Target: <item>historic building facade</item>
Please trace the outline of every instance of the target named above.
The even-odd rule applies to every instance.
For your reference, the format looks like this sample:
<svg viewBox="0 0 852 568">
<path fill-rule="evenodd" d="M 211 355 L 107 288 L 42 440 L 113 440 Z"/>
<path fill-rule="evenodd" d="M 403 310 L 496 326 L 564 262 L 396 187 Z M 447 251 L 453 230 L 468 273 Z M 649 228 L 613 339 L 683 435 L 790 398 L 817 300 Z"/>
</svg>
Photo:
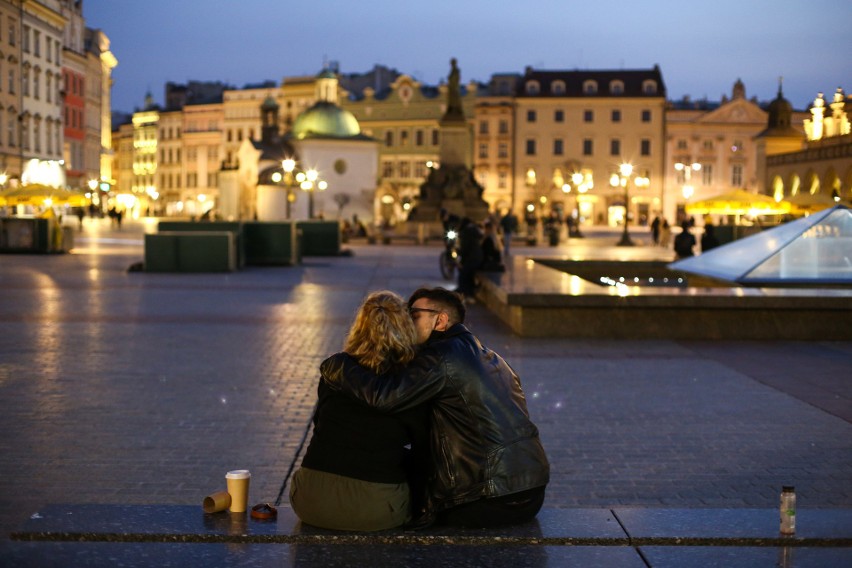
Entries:
<svg viewBox="0 0 852 568">
<path fill-rule="evenodd" d="M 666 90 L 660 69 L 656 65 L 653 69 L 609 71 L 541 71 L 530 68 L 519 78 L 514 95 L 514 210 L 521 218 L 540 219 L 554 213 L 561 218 L 570 214 L 579 224 L 622 224 L 625 212 L 623 185 L 610 185 L 622 162 L 632 164 L 633 172 L 628 184 L 629 201 L 626 205 L 633 222 L 644 222 L 663 205 L 664 138 Z"/>
<path fill-rule="evenodd" d="M 728 192 L 735 187 L 757 192 L 760 188 L 759 175 L 758 135 L 767 128 L 768 112 L 753 98 L 748 100 L 744 83 L 738 79 L 733 86 L 730 98 L 725 97 L 718 103 L 685 100 L 670 102 L 666 110 L 666 149 L 664 205 L 661 214 L 671 223 L 677 223 L 683 218 L 686 202 L 705 199 Z M 794 113 L 791 120 L 795 138 L 802 135 L 801 125 L 806 113 Z"/>
<path fill-rule="evenodd" d="M 405 219 L 410 208 L 416 203 L 420 188 L 428 173 L 427 168 L 439 165 L 439 151 L 440 145 L 439 122 L 446 109 L 447 86 L 443 84 L 437 87 L 424 85 L 407 75 L 400 75 L 381 92 L 367 86 L 360 93 L 350 92 L 348 99 L 341 100 L 341 106 L 356 117 L 364 134 L 379 140 L 378 184 L 375 197 L 378 210 L 376 220 L 384 224 L 394 224 Z M 480 87 L 472 82 L 461 88 L 462 107 L 472 130 L 474 122 L 474 108 Z"/>
<path fill-rule="evenodd" d="M 51 171 L 61 171 L 61 167 L 52 167 L 63 159 L 64 142 L 61 89 L 62 85 L 62 60 L 64 31 L 67 20 L 62 14 L 62 6 L 58 0 L 43 0 L 39 2 L 23 2 L 21 11 L 20 48 L 21 65 L 20 72 L 20 91 L 21 111 L 19 123 L 20 133 L 20 153 L 23 164 L 21 182 L 36 181 L 64 184 L 64 179 L 43 179 L 40 174 L 47 169 Z M 44 167 L 47 162 L 51 163 L 49 168 Z"/>
<path fill-rule="evenodd" d="M 839 87 L 827 102 L 822 92 L 818 94 L 809 112 L 811 116 L 803 121 L 805 133 L 799 141 L 800 148 L 790 151 L 778 151 L 767 155 L 763 181 L 765 192 L 779 199 L 804 193 L 823 196 L 828 199 L 852 202 L 852 134 L 848 112 L 852 99 Z"/>
<path fill-rule="evenodd" d="M 20 179 L 22 168 L 22 160 L 18 120 L 21 108 L 19 79 L 21 75 L 20 38 L 21 23 L 20 2 L 1 1 L 0 6 L 0 175 L 1 187 L 14 179 Z"/>
</svg>

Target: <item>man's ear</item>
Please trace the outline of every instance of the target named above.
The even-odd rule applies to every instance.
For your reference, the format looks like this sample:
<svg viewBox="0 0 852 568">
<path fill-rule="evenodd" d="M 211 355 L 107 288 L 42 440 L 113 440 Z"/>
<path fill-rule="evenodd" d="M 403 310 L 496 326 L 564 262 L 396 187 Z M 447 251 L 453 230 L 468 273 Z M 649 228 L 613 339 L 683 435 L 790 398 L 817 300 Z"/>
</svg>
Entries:
<svg viewBox="0 0 852 568">
<path fill-rule="evenodd" d="M 440 331 L 446 331 L 449 326 L 449 316 L 444 312 L 440 312 L 436 320 L 435 330 Z"/>
</svg>

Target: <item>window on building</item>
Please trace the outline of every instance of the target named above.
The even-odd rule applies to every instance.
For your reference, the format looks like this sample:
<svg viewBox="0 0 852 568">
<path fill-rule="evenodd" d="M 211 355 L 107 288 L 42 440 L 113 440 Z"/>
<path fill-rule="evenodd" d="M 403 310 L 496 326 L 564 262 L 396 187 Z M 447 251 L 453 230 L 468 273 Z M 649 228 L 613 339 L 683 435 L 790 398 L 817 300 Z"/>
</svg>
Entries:
<svg viewBox="0 0 852 568">
<path fill-rule="evenodd" d="M 586 80 L 583 85 L 583 93 L 588 95 L 592 95 L 596 94 L 598 90 L 598 86 L 596 81 L 592 80 Z"/>
<path fill-rule="evenodd" d="M 537 116 L 537 114 L 535 110 L 528 110 L 527 113 L 527 121 L 528 123 L 532 123 L 536 122 Z"/>
<path fill-rule="evenodd" d="M 508 134 L 509 128 L 508 120 L 502 119 L 499 122 L 499 134 Z"/>
<path fill-rule="evenodd" d="M 15 21 L 10 19 L 8 27 L 9 32 L 8 35 L 8 41 L 10 46 L 16 46 L 16 30 L 17 26 Z"/>
<path fill-rule="evenodd" d="M 651 115 L 652 117 L 651 111 L 646 109 L 641 111 L 641 121 L 645 123 L 651 122 Z"/>
<path fill-rule="evenodd" d="M 527 139 L 529 140 L 526 140 L 526 155 L 531 156 L 537 155 L 536 154 L 536 141 L 531 139 Z"/>
<path fill-rule="evenodd" d="M 531 95 L 538 95 L 540 92 L 540 85 L 538 81 L 528 81 L 525 86 L 526 94 Z"/>
<path fill-rule="evenodd" d="M 33 95 L 35 99 L 40 99 L 40 71 L 36 68 L 33 75 Z"/>
<path fill-rule="evenodd" d="M 416 130 L 415 133 L 415 145 L 419 147 L 424 145 L 424 134 L 423 130 Z"/>
<path fill-rule="evenodd" d="M 642 139 L 640 143 L 640 152 L 642 156 L 651 156 L 651 141 L 648 139 Z"/>
<path fill-rule="evenodd" d="M 731 185 L 734 187 L 743 187 L 743 166 L 740 164 L 735 164 L 732 166 L 731 181 Z"/>
<path fill-rule="evenodd" d="M 656 81 L 652 80 L 644 80 L 642 90 L 644 94 L 648 95 L 652 95 L 657 93 L 657 85 Z"/>
<path fill-rule="evenodd" d="M 503 189 L 507 188 L 508 184 L 508 177 L 507 172 L 503 171 L 498 171 L 498 188 Z"/>
<path fill-rule="evenodd" d="M 713 151 L 714 148 L 714 144 L 713 140 L 707 139 L 703 141 L 703 149 L 706 151 Z"/>
<path fill-rule="evenodd" d="M 688 144 L 686 140 L 684 139 L 678 139 L 676 145 L 677 149 L 680 150 L 685 150 L 688 148 Z"/>
<path fill-rule="evenodd" d="M 47 39 L 46 37 L 46 58 L 48 62 L 52 62 L 52 39 L 48 37 Z"/>
<path fill-rule="evenodd" d="M 743 150 L 743 144 L 741 140 L 735 140 L 732 145 L 731 150 L 734 154 Z"/>
<path fill-rule="evenodd" d="M 24 26 L 22 33 L 22 51 L 26 53 L 30 52 L 30 26 Z"/>
<path fill-rule="evenodd" d="M 553 146 L 553 154 L 556 156 L 560 156 L 564 154 L 564 147 L 563 139 L 555 139 Z"/>
<path fill-rule="evenodd" d="M 399 170 L 401 178 L 411 178 L 411 171 L 410 162 L 406 161 L 399 162 Z"/>
<path fill-rule="evenodd" d="M 34 151 L 39 152 L 41 151 L 41 119 L 35 118 L 33 122 L 33 131 Z"/>
<path fill-rule="evenodd" d="M 402 129 L 400 133 L 400 144 L 401 146 L 405 146 L 407 145 L 409 132 L 405 129 Z"/>
<path fill-rule="evenodd" d="M 498 146 L 498 157 L 501 158 L 507 158 L 508 156 L 508 145 L 505 143 L 500 143 Z"/>
<path fill-rule="evenodd" d="M 610 150 L 610 156 L 620 156 L 621 152 L 620 143 L 620 139 L 611 139 Z"/>
<path fill-rule="evenodd" d="M 433 129 L 431 139 L 432 137 L 432 146 L 438 146 L 440 141 L 439 136 L 439 130 L 435 129 Z"/>
<path fill-rule="evenodd" d="M 384 161 L 382 164 L 382 177 L 387 178 L 391 178 L 393 175 L 393 162 L 389 161 Z"/>
<path fill-rule="evenodd" d="M 488 134 L 488 121 L 483 120 L 479 122 L 479 134 L 484 135 Z"/>
<path fill-rule="evenodd" d="M 593 156 L 593 139 L 583 139 L 583 156 Z"/>
<path fill-rule="evenodd" d="M 566 90 L 565 82 L 561 80 L 556 80 L 551 85 L 551 93 L 555 95 L 561 95 L 565 94 Z"/>
<path fill-rule="evenodd" d="M 52 102 L 52 93 L 53 89 L 52 82 L 52 74 L 48 72 L 46 75 L 45 87 L 45 91 L 46 97 L 47 102 Z"/>
<path fill-rule="evenodd" d="M 389 130 L 385 132 L 385 146 L 388 147 L 392 147 L 393 145 L 394 139 L 393 132 Z"/>
<path fill-rule="evenodd" d="M 616 123 L 621 121 L 621 111 L 617 109 L 615 109 L 611 111 L 611 118 L 612 122 Z"/>
<path fill-rule="evenodd" d="M 41 54 L 41 35 L 39 31 L 33 31 L 33 41 L 34 55 L 39 58 Z"/>
<path fill-rule="evenodd" d="M 27 66 L 22 69 L 22 92 L 24 96 L 30 96 L 30 86 L 29 84 L 30 80 L 29 76 L 30 74 L 30 70 Z"/>
<path fill-rule="evenodd" d="M 10 111 L 7 123 L 7 142 L 10 147 L 15 147 L 17 142 L 16 131 L 16 114 L 14 111 Z"/>
<path fill-rule="evenodd" d="M 620 95 L 624 94 L 624 83 L 619 80 L 615 80 L 610 82 L 610 93 L 613 95 Z"/>
<path fill-rule="evenodd" d="M 702 181 L 703 185 L 708 186 L 713 185 L 713 168 L 712 164 L 702 164 L 701 170 L 702 174 Z"/>
<path fill-rule="evenodd" d="M 585 110 L 584 109 L 583 118 L 584 122 L 588 123 L 592 123 L 594 120 L 594 111 L 589 109 Z"/>
<path fill-rule="evenodd" d="M 488 144 L 479 144 L 479 158 L 483 158 L 483 159 L 488 157 Z"/>
<path fill-rule="evenodd" d="M 562 110 L 555 110 L 554 113 L 554 121 L 558 123 L 560 123 L 564 122 L 564 111 Z"/>
</svg>

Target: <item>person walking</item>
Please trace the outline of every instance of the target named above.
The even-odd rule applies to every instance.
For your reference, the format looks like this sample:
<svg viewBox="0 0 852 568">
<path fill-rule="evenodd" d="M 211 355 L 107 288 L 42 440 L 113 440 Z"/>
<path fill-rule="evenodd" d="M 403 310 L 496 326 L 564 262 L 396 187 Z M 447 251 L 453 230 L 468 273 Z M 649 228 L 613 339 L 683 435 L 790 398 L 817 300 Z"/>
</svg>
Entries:
<svg viewBox="0 0 852 568">
<path fill-rule="evenodd" d="M 675 237 L 674 244 L 674 248 L 677 258 L 681 259 L 694 256 L 694 252 L 693 248 L 697 241 L 690 231 L 691 222 L 684 220 L 681 225 L 681 232 Z"/>
<path fill-rule="evenodd" d="M 500 226 L 503 233 L 503 255 L 505 259 L 509 258 L 511 246 L 511 242 L 513 235 L 517 233 L 518 227 L 518 217 L 515 215 L 510 208 L 500 221 Z"/>
</svg>

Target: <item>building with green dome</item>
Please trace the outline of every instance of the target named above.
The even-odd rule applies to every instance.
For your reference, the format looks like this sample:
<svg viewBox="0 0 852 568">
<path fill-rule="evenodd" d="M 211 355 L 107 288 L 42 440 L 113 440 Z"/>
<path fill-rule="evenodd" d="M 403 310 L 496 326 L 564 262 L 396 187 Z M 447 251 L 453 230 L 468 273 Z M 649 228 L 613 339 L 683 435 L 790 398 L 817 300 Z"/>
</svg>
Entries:
<svg viewBox="0 0 852 568">
<path fill-rule="evenodd" d="M 315 89 L 316 102 L 297 116 L 288 132 L 279 135 L 278 103 L 270 96 L 262 105 L 263 126 L 261 140 L 244 140 L 239 150 L 239 192 L 253 201 L 255 216 L 260 220 L 271 220 L 317 218 L 357 218 L 370 224 L 376 217 L 377 207 L 375 203 L 379 141 L 363 134 L 355 116 L 338 105 L 338 76 L 329 69 L 324 69 L 316 78 Z M 285 160 L 293 160 L 292 164 L 284 164 Z"/>
</svg>

